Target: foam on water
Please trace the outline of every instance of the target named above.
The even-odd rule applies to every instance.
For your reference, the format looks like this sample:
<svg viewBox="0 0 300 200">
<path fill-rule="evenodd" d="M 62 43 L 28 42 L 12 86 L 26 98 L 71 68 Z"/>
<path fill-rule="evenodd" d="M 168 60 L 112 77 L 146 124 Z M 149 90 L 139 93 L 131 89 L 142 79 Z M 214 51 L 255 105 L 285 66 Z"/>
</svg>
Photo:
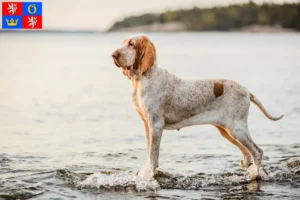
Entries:
<svg viewBox="0 0 300 200">
<path fill-rule="evenodd" d="M 109 174 L 109 175 L 101 173 L 95 173 L 90 175 L 74 173 L 67 170 L 57 170 L 56 176 L 72 186 L 81 189 L 94 189 L 111 190 L 115 191 L 122 190 L 134 190 L 138 191 L 153 190 L 158 190 L 159 186 L 158 182 L 152 177 L 140 177 L 134 174 L 124 172 L 115 174 Z"/>
<path fill-rule="evenodd" d="M 85 188 L 91 188 L 89 187 L 101 189 L 99 188 L 109 189 L 113 188 L 114 189 L 123 189 L 125 188 L 129 190 L 131 189 L 135 189 L 139 191 L 148 190 L 155 190 L 159 188 L 159 184 L 157 182 L 154 178 L 147 178 L 141 177 L 131 174 L 123 173 L 117 174 L 105 175 L 100 173 L 96 173 L 89 176 L 83 181 L 77 183 L 78 187 Z"/>
<path fill-rule="evenodd" d="M 200 173 L 190 176 L 176 175 L 161 171 L 159 171 L 155 174 L 154 178 L 150 177 L 141 177 L 134 174 L 122 172 L 122 173 L 111 174 L 95 173 L 90 175 L 71 172 L 67 170 L 57 170 L 57 177 L 74 187 L 80 189 L 90 189 L 119 190 L 126 190 L 128 191 L 133 190 L 138 191 L 164 189 L 174 189 L 197 190 L 211 186 L 230 186 L 239 185 L 250 182 L 242 172 L 228 172 L 217 174 L 210 174 Z M 293 157 L 271 165 L 264 166 L 264 169 L 260 170 L 260 176 L 262 181 L 273 182 L 287 182 L 300 183 L 300 157 Z"/>
</svg>

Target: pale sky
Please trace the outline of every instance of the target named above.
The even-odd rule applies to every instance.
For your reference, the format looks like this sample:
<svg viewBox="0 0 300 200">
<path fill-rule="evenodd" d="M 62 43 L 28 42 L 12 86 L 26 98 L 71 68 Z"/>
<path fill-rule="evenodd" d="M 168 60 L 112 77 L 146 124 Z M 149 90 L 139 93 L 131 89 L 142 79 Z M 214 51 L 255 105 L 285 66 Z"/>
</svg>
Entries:
<svg viewBox="0 0 300 200">
<path fill-rule="evenodd" d="M 198 7 L 210 7 L 218 5 L 225 5 L 235 3 L 245 3 L 250 2 L 247 0 L 35 0 L 43 2 L 43 29 L 69 29 L 92 30 L 107 30 L 116 20 L 120 20 L 124 17 L 149 12 L 160 12 L 169 9 Z M 300 0 L 254 0 L 255 3 L 270 2 L 276 3 L 291 2 L 300 2 Z M 28 2 L 33 2 L 34 0 L 24 0 L 23 2 L 30 1 Z M 7 2 L 8 0 L 0 0 L 0 2 Z M 0 20 L 0 27 L 2 27 L 2 20 Z M 0 5 L 0 9 L 2 12 L 2 3 Z M 10 0 L 20 2 L 22 0 Z"/>
</svg>

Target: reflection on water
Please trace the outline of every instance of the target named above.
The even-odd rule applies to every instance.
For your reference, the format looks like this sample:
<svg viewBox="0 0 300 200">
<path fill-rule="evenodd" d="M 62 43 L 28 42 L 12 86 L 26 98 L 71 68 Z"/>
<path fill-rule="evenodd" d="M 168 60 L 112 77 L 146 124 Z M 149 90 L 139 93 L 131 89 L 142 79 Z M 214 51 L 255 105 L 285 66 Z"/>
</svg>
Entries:
<svg viewBox="0 0 300 200">
<path fill-rule="evenodd" d="M 221 78 L 232 79 L 244 85 L 260 99 L 269 112 L 275 115 L 284 113 L 285 117 L 281 121 L 273 122 L 268 120 L 254 107 L 250 109 L 249 120 L 249 128 L 253 139 L 264 151 L 263 165 L 267 175 L 262 175 L 262 180 L 250 183 L 244 178 L 243 171 L 236 167 L 242 157 L 239 151 L 227 141 L 223 139 L 212 126 L 198 126 L 186 128 L 179 131 L 166 131 L 163 136 L 160 155 L 160 171 L 153 180 L 138 179 L 135 175 L 145 158 L 145 142 L 142 123 L 130 104 L 131 84 L 114 65 L 110 57 L 111 51 L 119 46 L 126 34 L 81 34 L 22 34 L 0 33 L 0 46 L 0 86 L 0 198 L 67 199 L 73 198 L 84 199 L 118 199 L 122 198 L 135 199 L 145 198 L 154 199 L 244 198 L 281 199 L 300 199 L 299 189 L 300 183 L 299 173 L 300 139 L 299 131 L 300 69 L 300 36 L 296 34 L 271 34 L 189 33 L 149 34 L 157 47 L 159 65 L 185 79 L 208 78 Z"/>
</svg>

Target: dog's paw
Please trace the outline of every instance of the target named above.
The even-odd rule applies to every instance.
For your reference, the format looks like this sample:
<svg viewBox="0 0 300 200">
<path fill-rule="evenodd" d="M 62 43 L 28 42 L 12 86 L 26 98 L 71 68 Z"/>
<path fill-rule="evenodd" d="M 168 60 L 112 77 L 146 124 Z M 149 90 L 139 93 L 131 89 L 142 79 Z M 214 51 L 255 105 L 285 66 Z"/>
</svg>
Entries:
<svg viewBox="0 0 300 200">
<path fill-rule="evenodd" d="M 251 164 L 248 168 L 245 175 L 247 179 L 248 180 L 252 181 L 257 179 L 258 175 L 259 175 L 259 171 L 257 166 L 255 164 Z"/>
<path fill-rule="evenodd" d="M 249 166 L 245 165 L 243 160 L 241 160 L 238 166 L 239 166 L 240 169 L 245 169 L 245 171 L 248 167 Z"/>
<path fill-rule="evenodd" d="M 136 173 L 136 176 L 141 177 L 153 177 L 154 175 L 154 174 L 153 170 L 152 170 L 148 168 L 144 168 L 146 167 L 142 168 Z"/>
<path fill-rule="evenodd" d="M 240 161 L 239 166 L 241 168 L 246 170 L 249 166 L 250 167 L 251 164 L 252 166 L 252 160 L 250 155 L 246 156 L 244 156 L 243 160 Z"/>
</svg>

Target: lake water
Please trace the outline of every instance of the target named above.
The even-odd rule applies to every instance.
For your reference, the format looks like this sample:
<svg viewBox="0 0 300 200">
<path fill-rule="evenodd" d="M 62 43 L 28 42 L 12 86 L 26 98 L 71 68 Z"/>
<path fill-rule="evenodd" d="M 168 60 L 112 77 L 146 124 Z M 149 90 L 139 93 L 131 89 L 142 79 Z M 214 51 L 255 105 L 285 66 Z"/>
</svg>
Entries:
<svg viewBox="0 0 300 200">
<path fill-rule="evenodd" d="M 238 149 L 222 137 L 213 126 L 196 126 L 182 129 L 178 131 L 164 131 L 161 147 L 160 160 L 161 177 L 156 180 L 138 180 L 134 175 L 144 163 L 146 154 L 143 124 L 131 105 L 131 83 L 114 64 L 110 56 L 111 52 L 121 45 L 126 33 L 81 34 L 15 33 L 0 33 L 0 199 L 28 198 L 37 199 L 208 199 L 232 198 L 248 199 L 300 199 L 300 34 L 293 33 L 271 34 L 227 33 L 153 33 L 149 34 L 157 49 L 159 66 L 185 79 L 218 78 L 232 79 L 244 85 L 261 100 L 268 111 L 274 115 L 286 114 L 284 118 L 277 122 L 270 121 L 261 114 L 255 106 L 250 106 L 249 127 L 252 138 L 264 151 L 263 165 L 268 175 L 262 180 L 249 183 L 241 180 L 242 172 L 236 167 L 242 157 Z"/>
</svg>

